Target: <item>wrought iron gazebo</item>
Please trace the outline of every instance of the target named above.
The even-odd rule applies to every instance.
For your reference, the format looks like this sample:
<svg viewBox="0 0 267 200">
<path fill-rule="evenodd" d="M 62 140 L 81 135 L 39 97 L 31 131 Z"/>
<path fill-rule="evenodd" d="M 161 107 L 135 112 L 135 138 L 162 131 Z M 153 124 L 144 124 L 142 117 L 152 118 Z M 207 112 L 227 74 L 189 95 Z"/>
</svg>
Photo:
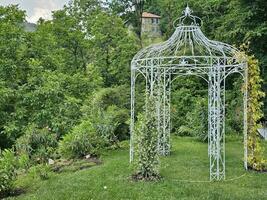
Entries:
<svg viewBox="0 0 267 200">
<path fill-rule="evenodd" d="M 137 76 L 141 75 L 144 79 L 146 84 L 145 93 L 146 103 L 150 95 L 156 97 L 157 122 L 158 138 L 158 147 L 160 155 L 168 155 L 170 152 L 170 142 L 171 122 L 170 118 L 171 96 L 171 86 L 173 81 L 181 76 L 194 75 L 203 78 L 208 84 L 208 152 L 210 163 L 210 180 L 225 180 L 225 83 L 227 76 L 233 73 L 240 73 L 244 80 L 244 166 L 247 170 L 247 78 L 248 74 L 247 69 L 247 63 L 245 59 L 238 59 L 238 50 L 230 45 L 221 42 L 210 40 L 204 35 L 200 28 L 202 22 L 200 18 L 192 15 L 192 10 L 187 6 L 182 16 L 174 22 L 175 31 L 171 37 L 165 42 L 147 47 L 138 52 L 133 59 L 131 65 L 131 121 L 130 130 L 131 134 L 130 143 L 130 163 L 134 158 L 135 137 L 134 133 L 135 119 L 135 87 Z"/>
</svg>

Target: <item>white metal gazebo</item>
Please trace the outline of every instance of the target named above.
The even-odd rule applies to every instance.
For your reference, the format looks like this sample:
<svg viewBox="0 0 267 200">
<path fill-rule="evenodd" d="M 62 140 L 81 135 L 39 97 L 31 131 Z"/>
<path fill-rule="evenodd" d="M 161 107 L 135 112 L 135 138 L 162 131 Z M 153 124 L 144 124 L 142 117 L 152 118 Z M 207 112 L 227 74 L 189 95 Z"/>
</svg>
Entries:
<svg viewBox="0 0 267 200">
<path fill-rule="evenodd" d="M 208 153 L 210 161 L 210 180 L 221 180 L 225 179 L 225 83 L 226 77 L 233 73 L 240 73 L 244 80 L 244 166 L 247 170 L 247 87 L 247 63 L 245 59 L 241 60 L 237 58 L 238 50 L 230 45 L 221 42 L 210 40 L 204 35 L 200 28 L 201 24 L 201 19 L 192 15 L 192 10 L 187 6 L 183 12 L 183 16 L 174 22 L 175 31 L 171 37 L 166 41 L 162 43 L 150 46 L 141 50 L 133 59 L 131 65 L 131 121 L 130 130 L 131 134 L 130 145 L 130 161 L 133 161 L 134 157 L 135 137 L 134 133 L 135 119 L 135 87 L 137 76 L 141 75 L 144 79 L 146 84 L 145 93 L 146 102 L 151 94 L 157 98 L 156 106 L 157 113 L 158 147 L 160 155 L 168 155 L 170 152 L 170 142 L 171 122 L 170 118 L 171 94 L 171 86 L 173 81 L 181 76 L 194 75 L 203 78 L 208 84 Z"/>
</svg>

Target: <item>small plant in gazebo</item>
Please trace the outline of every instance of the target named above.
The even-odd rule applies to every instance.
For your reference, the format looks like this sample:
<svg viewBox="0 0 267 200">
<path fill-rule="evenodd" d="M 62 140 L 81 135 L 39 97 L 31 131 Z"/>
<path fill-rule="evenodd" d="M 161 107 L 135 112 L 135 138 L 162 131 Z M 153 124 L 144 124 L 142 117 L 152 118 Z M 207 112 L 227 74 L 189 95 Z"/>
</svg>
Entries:
<svg viewBox="0 0 267 200">
<path fill-rule="evenodd" d="M 137 147 L 137 158 L 135 162 L 136 172 L 133 176 L 133 180 L 147 180 L 145 181 L 159 180 L 160 176 L 158 170 L 159 163 L 158 146 L 158 139 L 157 124 L 155 104 L 155 97 L 151 96 L 150 95 L 146 109 L 147 108 L 146 112 L 138 116 L 138 120 L 136 128 L 136 140 L 135 140 Z"/>
</svg>

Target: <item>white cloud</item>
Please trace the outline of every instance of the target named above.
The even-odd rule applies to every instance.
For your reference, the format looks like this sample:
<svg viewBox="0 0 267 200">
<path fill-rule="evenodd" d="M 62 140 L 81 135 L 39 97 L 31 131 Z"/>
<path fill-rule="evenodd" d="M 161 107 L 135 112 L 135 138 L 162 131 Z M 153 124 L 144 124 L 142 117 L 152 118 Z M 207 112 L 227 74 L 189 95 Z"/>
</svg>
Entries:
<svg viewBox="0 0 267 200">
<path fill-rule="evenodd" d="M 27 17 L 27 21 L 35 23 L 36 22 L 42 17 L 44 19 L 51 19 L 51 10 L 43 8 L 34 8 L 33 13 L 33 15 L 29 17 Z"/>
<path fill-rule="evenodd" d="M 62 9 L 64 4 L 65 4 L 70 0 L 0 0 L 0 5 L 17 4 L 19 4 L 19 7 L 27 12 L 27 21 L 36 23 L 40 17 L 44 18 L 45 19 L 51 19 L 52 15 L 52 11 Z"/>
<path fill-rule="evenodd" d="M 39 1 L 35 1 L 34 10 L 33 9 L 33 14 L 26 19 L 30 22 L 37 22 L 40 17 L 41 19 L 41 17 L 45 19 L 51 19 L 52 15 L 52 13 L 51 12 L 55 10 L 61 9 L 63 5 L 58 3 L 56 2 L 58 1 L 50 0 L 37 0 Z"/>
</svg>

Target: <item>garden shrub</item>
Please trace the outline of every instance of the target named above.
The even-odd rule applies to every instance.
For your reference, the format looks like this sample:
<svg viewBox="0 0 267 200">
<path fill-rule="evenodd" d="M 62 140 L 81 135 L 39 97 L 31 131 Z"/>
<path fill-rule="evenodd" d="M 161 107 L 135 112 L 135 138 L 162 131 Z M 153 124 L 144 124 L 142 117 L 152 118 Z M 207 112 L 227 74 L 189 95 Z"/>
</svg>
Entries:
<svg viewBox="0 0 267 200">
<path fill-rule="evenodd" d="M 17 160 L 13 151 L 11 150 L 5 150 L 2 152 L 0 152 L 0 195 L 7 193 L 13 189 L 14 185 L 14 180 L 16 179 L 17 173 L 16 175 L 17 165 Z"/>
<path fill-rule="evenodd" d="M 59 151 L 62 156 L 68 158 L 79 158 L 89 154 L 92 155 L 96 156 L 100 154 L 100 152 L 105 146 L 107 142 L 101 135 L 97 134 L 97 131 L 89 120 L 84 120 L 80 124 L 73 128 L 73 130 L 68 134 L 63 137 L 62 141 L 60 141 L 59 146 Z"/>
<path fill-rule="evenodd" d="M 187 129 L 185 132 L 182 130 L 179 131 L 179 128 L 184 125 L 186 125 L 186 113 L 190 112 L 191 108 L 194 103 L 192 96 L 192 91 L 189 89 L 185 88 L 182 86 L 176 90 L 174 88 L 172 93 L 172 97 L 171 114 L 172 127 L 176 133 L 177 134 L 181 136 L 188 136 L 191 134 L 187 132 Z"/>
<path fill-rule="evenodd" d="M 233 74 L 227 78 L 226 85 L 226 102 L 225 129 L 225 133 L 228 135 L 240 135 L 240 137 L 243 133 L 243 102 L 242 87 L 243 81 L 239 74 Z"/>
<path fill-rule="evenodd" d="M 39 164 L 34 166 L 29 169 L 29 175 L 33 178 L 37 179 L 38 178 L 42 180 L 47 180 L 49 178 L 49 174 L 51 171 L 51 169 L 49 165 L 45 164 Z"/>
<path fill-rule="evenodd" d="M 25 153 L 21 154 L 20 154 L 18 158 L 18 166 L 20 170 L 25 170 L 23 171 L 27 172 L 29 168 L 30 168 L 32 163 L 31 163 L 29 155 Z"/>
<path fill-rule="evenodd" d="M 188 112 L 192 112 L 195 106 L 197 101 L 202 98 L 207 98 L 208 96 L 208 87 L 206 81 L 205 81 L 199 77 L 193 76 L 183 76 L 174 80 L 172 87 L 171 109 L 172 127 L 175 131 L 176 132 L 178 132 L 179 127 L 187 124 L 187 121 L 186 116 Z"/>
<path fill-rule="evenodd" d="M 127 123 L 129 113 L 127 109 L 122 109 L 114 105 L 110 106 L 105 110 L 99 109 L 95 112 L 95 116 L 90 119 L 98 134 L 99 134 L 108 141 L 109 141 L 110 145 L 115 144 L 120 140 L 124 139 L 128 139 L 126 135 L 129 130 L 129 126 Z M 125 131 L 127 133 L 122 133 Z M 122 130 L 125 129 L 127 130 Z"/>
<path fill-rule="evenodd" d="M 84 119 L 89 119 L 95 127 L 98 133 L 108 139 L 111 145 L 112 145 L 118 141 L 129 138 L 129 126 L 128 122 L 130 117 L 129 112 L 129 101 L 130 101 L 128 92 L 127 87 L 123 86 L 119 86 L 112 88 L 103 88 L 97 91 L 91 96 L 88 99 L 84 104 L 82 108 L 82 112 L 84 113 Z"/>
<path fill-rule="evenodd" d="M 102 108 L 103 110 L 107 110 L 108 106 L 115 105 L 120 108 L 130 108 L 130 104 L 129 103 L 130 99 L 129 92 L 128 93 L 129 88 L 125 85 L 121 85 L 121 86 L 106 88 L 102 88 L 93 93 L 84 104 L 82 110 L 84 114 L 88 116 L 92 114 L 92 108 Z"/>
<path fill-rule="evenodd" d="M 208 140 L 208 102 L 207 98 L 206 98 L 198 97 L 200 98 L 196 98 L 195 104 L 191 112 L 187 113 L 186 117 L 187 121 L 187 126 L 190 127 L 191 127 L 192 134 L 193 136 L 198 138 L 199 140 L 203 142 L 207 142 Z"/>
<path fill-rule="evenodd" d="M 137 157 L 136 169 L 137 173 L 133 175 L 133 178 L 140 180 L 157 180 L 160 178 L 158 169 L 159 165 L 158 142 L 157 122 L 156 113 L 156 109 L 154 97 L 150 97 L 148 103 L 147 112 L 139 115 L 138 120 L 136 127 L 136 134 L 137 140 L 136 138 L 137 150 Z"/>
<path fill-rule="evenodd" d="M 106 112 L 110 117 L 111 121 L 117 125 L 114 131 L 114 134 L 117 140 L 121 141 L 124 140 L 129 139 L 129 110 L 115 106 L 109 106 Z"/>
<path fill-rule="evenodd" d="M 191 127 L 189 125 L 189 127 L 186 125 L 182 125 L 178 128 L 177 129 L 175 133 L 176 134 L 179 136 L 193 136 L 193 132 L 192 134 L 193 131 Z"/>
<path fill-rule="evenodd" d="M 208 105 L 207 107 L 208 102 L 207 98 L 199 97 L 198 97 L 197 97 L 191 99 L 194 99 L 194 103 L 191 105 L 192 109 L 186 113 L 183 124 L 176 130 L 176 134 L 180 136 L 192 136 L 197 138 L 201 141 L 206 142 L 208 141 Z"/>
<path fill-rule="evenodd" d="M 55 150 L 57 146 L 57 136 L 48 128 L 38 128 L 34 125 L 31 125 L 26 131 L 24 135 L 19 138 L 16 142 L 16 150 L 19 155 L 21 155 L 25 154 L 35 163 L 45 163 L 49 160 L 48 159 L 54 156 Z"/>
</svg>

